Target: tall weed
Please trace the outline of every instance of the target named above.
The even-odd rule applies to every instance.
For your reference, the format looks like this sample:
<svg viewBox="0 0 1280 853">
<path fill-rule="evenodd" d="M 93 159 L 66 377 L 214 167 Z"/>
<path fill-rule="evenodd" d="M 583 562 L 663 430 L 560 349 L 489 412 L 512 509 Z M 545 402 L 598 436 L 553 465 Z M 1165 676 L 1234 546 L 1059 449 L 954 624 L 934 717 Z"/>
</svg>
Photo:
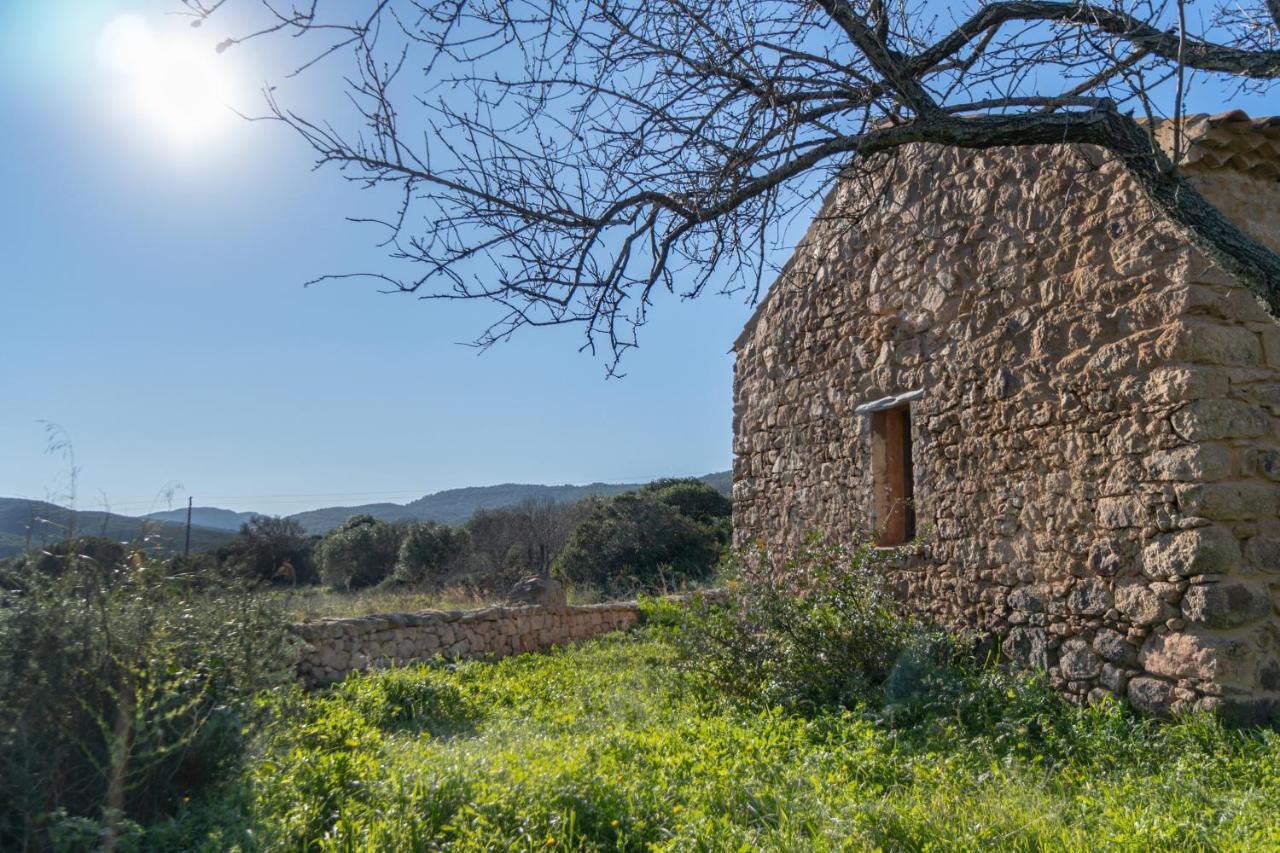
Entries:
<svg viewBox="0 0 1280 853">
<path fill-rule="evenodd" d="M 92 846 L 112 847 L 133 830 L 175 812 L 187 800 L 238 776 L 244 749 L 244 727 L 256 694 L 290 679 L 289 642 L 281 613 L 233 579 L 172 572 L 136 553 L 122 562 L 104 561 L 71 546 L 60 558 L 17 562 L 2 573 L 0 597 L 0 849 L 37 849 L 54 843 L 74 847 L 73 839 L 88 834 L 96 838 Z"/>
</svg>

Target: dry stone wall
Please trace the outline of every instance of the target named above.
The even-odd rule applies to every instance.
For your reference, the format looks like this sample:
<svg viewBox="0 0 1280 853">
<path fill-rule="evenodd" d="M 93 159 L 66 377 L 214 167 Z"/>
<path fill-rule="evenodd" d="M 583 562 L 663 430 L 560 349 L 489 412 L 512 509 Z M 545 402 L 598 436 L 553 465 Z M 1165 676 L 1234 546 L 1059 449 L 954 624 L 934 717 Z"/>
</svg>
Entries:
<svg viewBox="0 0 1280 853">
<path fill-rule="evenodd" d="M 302 640 L 298 669 L 300 678 L 311 687 L 335 682 L 350 673 L 433 659 L 438 656 L 453 659 L 505 656 L 544 649 L 634 626 L 639 618 L 639 605 L 633 601 L 559 608 L 538 606 L 493 607 L 470 611 L 431 611 L 323 620 L 293 625 L 293 630 Z"/>
<path fill-rule="evenodd" d="M 848 542 L 876 528 L 871 485 L 869 418 L 852 413 L 857 404 L 909 390 L 924 389 L 911 411 L 916 509 L 925 543 L 903 558 L 892 580 L 900 596 L 944 624 L 1002 638 L 1007 657 L 1047 671 L 1055 684 L 1080 702 L 1118 694 L 1147 709 L 1224 708 L 1246 717 L 1275 716 L 1280 696 L 1280 327 L 1245 290 L 1212 266 L 1148 206 L 1121 168 L 1099 150 L 1073 146 L 967 151 L 918 145 L 899 154 L 880 196 L 846 185 L 838 189 L 736 346 L 734 524 L 738 545 L 760 540 L 773 551 L 789 552 L 813 529 Z M 1194 176 L 1202 191 L 1256 236 L 1280 250 L 1280 198 L 1275 181 L 1208 172 Z M 837 215 L 860 198 L 880 199 L 855 221 Z"/>
</svg>

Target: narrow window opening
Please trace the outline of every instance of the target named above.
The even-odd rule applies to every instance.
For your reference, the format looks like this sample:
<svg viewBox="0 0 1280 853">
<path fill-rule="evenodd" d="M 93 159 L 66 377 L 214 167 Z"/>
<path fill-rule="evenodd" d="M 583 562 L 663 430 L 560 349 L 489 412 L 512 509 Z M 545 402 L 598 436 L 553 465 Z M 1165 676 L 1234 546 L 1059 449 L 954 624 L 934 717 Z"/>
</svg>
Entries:
<svg viewBox="0 0 1280 853">
<path fill-rule="evenodd" d="M 916 525 L 913 489 L 913 469 L 909 404 L 871 412 L 872 455 L 877 536 L 876 544 L 882 546 L 900 545 L 910 541 L 916 536 Z"/>
</svg>

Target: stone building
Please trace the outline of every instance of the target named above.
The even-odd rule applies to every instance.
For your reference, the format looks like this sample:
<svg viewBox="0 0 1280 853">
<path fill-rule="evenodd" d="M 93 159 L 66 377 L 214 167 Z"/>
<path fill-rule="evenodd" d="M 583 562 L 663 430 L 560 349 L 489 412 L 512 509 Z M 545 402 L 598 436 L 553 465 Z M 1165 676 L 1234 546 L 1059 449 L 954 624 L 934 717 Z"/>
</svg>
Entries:
<svg viewBox="0 0 1280 853">
<path fill-rule="evenodd" d="M 885 546 L 919 539 L 895 564 L 892 581 L 900 595 L 944 624 L 998 637 L 1006 658 L 1046 670 L 1054 683 L 1080 702 L 1116 693 L 1145 709 L 1218 708 L 1242 718 L 1278 716 L 1280 694 L 1280 326 L 1244 287 L 1210 263 L 1145 202 L 1135 183 L 1104 151 L 1081 145 L 976 151 L 921 145 L 898 151 L 879 186 L 841 182 L 735 345 L 735 534 L 739 545 L 756 542 L 785 553 L 815 529 L 840 542 L 870 535 Z M 1237 113 L 1187 118 L 1186 176 L 1226 215 L 1271 248 L 1280 250 L 1280 119 L 1255 120 Z"/>
</svg>

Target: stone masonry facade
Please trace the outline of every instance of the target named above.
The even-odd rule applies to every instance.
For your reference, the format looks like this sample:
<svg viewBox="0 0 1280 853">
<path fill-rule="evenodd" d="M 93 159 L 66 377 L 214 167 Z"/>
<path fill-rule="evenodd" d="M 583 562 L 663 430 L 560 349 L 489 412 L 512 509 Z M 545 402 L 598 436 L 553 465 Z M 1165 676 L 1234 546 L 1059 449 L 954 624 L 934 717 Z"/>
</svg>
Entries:
<svg viewBox="0 0 1280 853">
<path fill-rule="evenodd" d="M 1006 660 L 1044 670 L 1056 686 L 1081 703 L 1115 694 L 1150 712 L 1211 707 L 1240 719 L 1276 718 L 1280 705 L 1280 326 L 1243 287 L 1210 263 L 1152 209 L 1120 166 L 1099 149 L 1071 145 L 973 151 L 918 145 L 898 152 L 873 188 L 842 181 L 736 344 L 734 503 L 735 542 L 786 553 L 812 531 L 850 542 L 876 530 L 868 417 L 853 412 L 860 403 L 919 389 L 910 406 L 910 455 L 919 543 L 904 550 L 891 579 L 897 594 L 943 625 L 999 639 Z M 1280 246 L 1280 125 L 1235 114 L 1197 121 L 1185 173 L 1226 215 L 1275 250 Z"/>
</svg>

